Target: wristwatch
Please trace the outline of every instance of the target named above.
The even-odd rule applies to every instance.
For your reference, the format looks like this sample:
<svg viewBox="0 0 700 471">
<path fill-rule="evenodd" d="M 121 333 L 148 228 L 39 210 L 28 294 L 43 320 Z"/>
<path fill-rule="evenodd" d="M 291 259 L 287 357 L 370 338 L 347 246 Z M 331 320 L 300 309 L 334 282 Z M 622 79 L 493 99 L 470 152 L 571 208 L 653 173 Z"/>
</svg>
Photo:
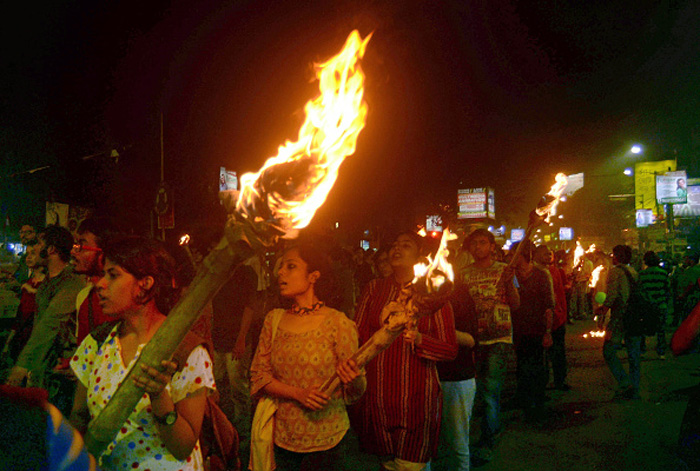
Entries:
<svg viewBox="0 0 700 471">
<path fill-rule="evenodd" d="M 168 412 L 165 416 L 159 417 L 154 414 L 153 416 L 155 421 L 160 424 L 170 426 L 176 422 L 178 418 L 178 414 L 176 410 L 172 410 L 174 411 Z"/>
</svg>

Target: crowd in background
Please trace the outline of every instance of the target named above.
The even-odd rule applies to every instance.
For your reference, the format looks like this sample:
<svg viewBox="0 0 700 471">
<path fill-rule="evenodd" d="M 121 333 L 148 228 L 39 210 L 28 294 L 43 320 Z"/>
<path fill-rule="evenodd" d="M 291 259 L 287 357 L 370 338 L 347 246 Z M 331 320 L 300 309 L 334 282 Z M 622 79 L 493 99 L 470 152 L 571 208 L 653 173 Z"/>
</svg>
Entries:
<svg viewBox="0 0 700 471">
<path fill-rule="evenodd" d="M 475 229 L 450 256 L 456 275 L 451 296 L 437 307 L 417 309 L 415 322 L 393 343 L 366 366 L 356 364 L 354 355 L 396 311 L 406 310 L 416 296 L 413 267 L 427 254 L 431 242 L 410 231 L 398 234 L 390 244 L 373 251 L 344 247 L 328 237 L 303 237 L 298 241 L 287 241 L 265 254 L 254 254 L 236 268 L 193 327 L 181 361 L 165 361 L 160 368 L 144 368 L 134 380 L 145 394 L 98 462 L 102 469 L 203 469 L 211 464 L 199 440 L 208 397 L 218 390 L 219 404 L 239 435 L 237 458 L 244 468 L 269 469 L 273 460 L 279 470 L 307 467 L 347 469 L 348 432 L 355 433 L 364 451 L 376 456 L 382 470 L 464 470 L 487 463 L 498 450 L 501 422 L 501 394 L 512 355 L 517 361 L 515 402 L 529 421 L 546 420 L 547 384 L 566 393 L 571 387 L 567 382 L 566 327 L 576 321 L 596 319 L 605 336 L 602 354 L 616 383 L 610 385 L 614 400 L 627 401 L 641 398 L 639 379 L 646 337 L 654 336 L 658 359 L 667 358 L 667 336 L 687 319 L 700 300 L 698 255 L 689 253 L 683 260 L 662 260 L 653 250 L 642 254 L 620 244 L 609 255 L 601 250 L 589 251 L 574 265 L 573 254 L 524 241 L 503 250 L 488 230 Z M 19 437 L 42 431 L 49 416 L 61 443 L 79 443 L 91 419 L 100 413 L 188 285 L 219 234 L 194 234 L 192 246 L 166 248 L 155 240 L 126 234 L 106 219 L 92 217 L 83 221 L 73 234 L 63 227 L 23 225 L 19 235 L 26 250 L 13 273 L 2 284 L 20 300 L 16 316 L 6 328 L 3 361 L 6 367 L 1 405 L 9 415 L 17 402 L 26 405 L 9 430 Z M 632 326 L 627 309 L 637 295 L 654 311 L 653 323 L 641 330 Z M 256 424 L 262 412 L 260 403 L 268 403 L 276 424 L 270 450 L 261 445 Z M 85 452 L 64 452 L 56 460 L 67 469 L 93 469 L 97 462 Z M 333 391 L 322 390 L 321 383 L 336 374 L 340 385 Z M 19 448 L 8 460 L 42 459 Z M 630 365 L 626 372 L 616 352 L 625 348 Z M 477 425 L 479 440 L 470 444 L 471 424 Z"/>
</svg>

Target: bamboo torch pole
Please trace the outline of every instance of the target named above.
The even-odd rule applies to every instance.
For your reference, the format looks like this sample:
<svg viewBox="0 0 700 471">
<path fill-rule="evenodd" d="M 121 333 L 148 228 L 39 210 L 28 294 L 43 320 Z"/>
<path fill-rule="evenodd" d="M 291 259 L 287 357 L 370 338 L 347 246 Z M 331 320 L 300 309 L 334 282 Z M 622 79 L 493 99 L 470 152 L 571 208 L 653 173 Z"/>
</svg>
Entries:
<svg viewBox="0 0 700 471">
<path fill-rule="evenodd" d="M 199 316 L 202 309 L 228 279 L 236 266 L 262 248 L 264 244 L 259 235 L 250 224 L 232 220 L 225 228 L 225 235 L 219 243 L 204 260 L 195 278 L 182 298 L 170 312 L 164 322 L 151 340 L 144 348 L 136 363 L 121 384 L 103 411 L 89 423 L 85 438 L 87 449 L 98 458 L 107 448 L 117 435 L 122 425 L 127 419 L 143 395 L 143 390 L 134 385 L 132 379 L 133 373 L 141 371 L 140 364 L 146 364 L 155 368 L 160 368 L 161 361 L 171 358 L 180 343 Z"/>
</svg>

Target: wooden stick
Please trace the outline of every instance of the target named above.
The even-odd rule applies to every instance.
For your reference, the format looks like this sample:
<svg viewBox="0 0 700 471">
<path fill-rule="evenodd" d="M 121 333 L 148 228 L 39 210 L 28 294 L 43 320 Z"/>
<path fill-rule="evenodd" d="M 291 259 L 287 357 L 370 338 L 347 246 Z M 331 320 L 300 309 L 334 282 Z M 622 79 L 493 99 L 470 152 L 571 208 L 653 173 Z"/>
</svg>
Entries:
<svg viewBox="0 0 700 471">
<path fill-rule="evenodd" d="M 263 242 L 251 224 L 234 221 L 228 224 L 225 230 L 225 235 L 216 248 L 209 253 L 187 291 L 168 315 L 163 324 L 144 348 L 138 359 L 102 412 L 89 423 L 85 438 L 86 447 L 94 456 L 99 457 L 118 434 L 120 429 L 142 397 L 144 392 L 133 383 L 132 376 L 141 370 L 141 363 L 160 369 L 162 361 L 170 358 L 194 323 L 198 318 L 203 307 L 211 300 L 221 287 L 230 277 L 236 267 L 263 247 Z"/>
<path fill-rule="evenodd" d="M 363 368 L 374 358 L 380 353 L 389 347 L 404 329 L 404 327 L 396 329 L 391 329 L 386 326 L 384 326 L 375 332 L 370 339 L 359 348 L 351 358 L 356 362 L 358 368 Z M 336 372 L 321 385 L 320 391 L 330 396 L 338 387 L 342 383 Z"/>
</svg>

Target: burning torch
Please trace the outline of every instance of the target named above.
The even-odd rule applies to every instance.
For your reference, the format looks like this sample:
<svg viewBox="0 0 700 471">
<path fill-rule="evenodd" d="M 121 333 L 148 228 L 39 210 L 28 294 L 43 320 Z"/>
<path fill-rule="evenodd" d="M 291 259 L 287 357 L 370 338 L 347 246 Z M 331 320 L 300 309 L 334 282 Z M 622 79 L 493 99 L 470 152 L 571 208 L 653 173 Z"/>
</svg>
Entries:
<svg viewBox="0 0 700 471">
<path fill-rule="evenodd" d="M 357 364 L 358 368 L 362 368 L 380 353 L 389 347 L 401 333 L 408 329 L 414 328 L 421 313 L 431 313 L 441 308 L 451 294 L 454 278 L 454 271 L 447 259 L 449 252 L 447 245 L 449 241 L 458 238 L 446 228 L 443 233 L 439 247 L 434 257 L 428 256 L 427 263 L 421 262 L 414 266 L 415 279 L 402 288 L 397 300 L 389 303 L 384 307 L 381 317 L 384 321 L 383 326 L 372 335 L 355 353 L 351 358 Z M 340 384 L 340 377 L 335 373 L 321 385 L 320 390 L 329 396 Z"/>
<path fill-rule="evenodd" d="M 259 172 L 241 176 L 242 189 L 225 228 L 225 235 L 203 261 L 188 290 L 170 312 L 162 325 L 142 351 L 136 362 L 102 412 L 89 423 L 85 439 L 89 452 L 98 457 L 105 451 L 142 396 L 143 390 L 135 385 L 132 379 L 134 371 L 141 371 L 141 363 L 160 369 L 161 361 L 169 359 L 198 317 L 202 309 L 229 278 L 236 267 L 251 256 L 271 246 L 281 237 L 292 238 L 299 229 L 306 227 L 334 184 L 343 159 L 354 153 L 358 136 L 366 123 L 367 105 L 363 98 L 364 90 L 364 74 L 359 64 L 370 37 L 362 39 L 357 31 L 352 31 L 342 50 L 334 57 L 315 67 L 321 93 L 305 105 L 306 118 L 300 129 L 297 142 L 288 141 L 278 149 L 278 155 L 267 160 Z"/>
<path fill-rule="evenodd" d="M 562 173 L 558 173 L 555 178 L 555 182 L 550 189 L 550 191 L 541 198 L 535 209 L 530 212 L 528 223 L 526 230 L 525 235 L 523 240 L 529 240 L 535 228 L 542 223 L 549 223 L 551 217 L 555 215 L 559 202 L 568 182 L 566 175 Z M 513 265 L 525 244 L 521 243 L 517 247 L 509 264 L 509 268 Z"/>
</svg>

